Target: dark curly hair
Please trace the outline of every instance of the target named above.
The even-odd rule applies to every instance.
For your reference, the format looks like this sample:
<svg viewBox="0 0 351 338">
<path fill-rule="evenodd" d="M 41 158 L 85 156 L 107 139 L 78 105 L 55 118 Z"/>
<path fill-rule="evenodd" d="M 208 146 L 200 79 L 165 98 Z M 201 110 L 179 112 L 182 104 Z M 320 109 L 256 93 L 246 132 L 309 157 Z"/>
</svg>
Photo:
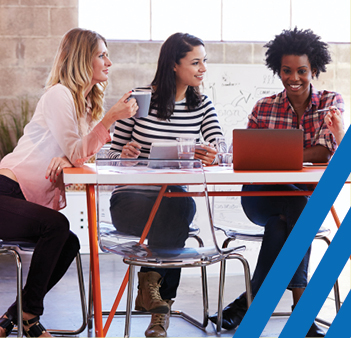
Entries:
<svg viewBox="0 0 351 338">
<path fill-rule="evenodd" d="M 319 74 L 326 71 L 326 65 L 331 62 L 331 57 L 329 52 L 327 43 L 322 42 L 320 36 L 313 33 L 310 29 L 304 30 L 298 30 L 296 27 L 292 30 L 283 30 L 281 34 L 275 36 L 275 39 L 268 42 L 264 47 L 268 48 L 265 54 L 266 56 L 266 66 L 272 70 L 274 74 L 278 74 L 279 75 L 281 67 L 281 62 L 283 55 L 295 55 L 299 56 L 303 55 L 307 55 L 311 68 L 316 70 L 316 77 L 318 78 Z"/>
<path fill-rule="evenodd" d="M 192 35 L 185 33 L 175 33 L 168 38 L 163 44 L 160 51 L 156 74 L 151 84 L 155 89 L 152 100 L 151 108 L 157 109 L 157 117 L 164 120 L 169 119 L 173 113 L 175 105 L 176 87 L 176 81 L 174 69 L 175 64 L 180 64 L 180 60 L 185 57 L 188 52 L 192 51 L 194 47 L 202 45 L 204 47 L 204 42 L 200 39 Z M 202 101 L 202 99 L 199 87 L 195 87 L 189 86 L 186 92 L 186 104 L 189 109 L 195 109 Z"/>
</svg>

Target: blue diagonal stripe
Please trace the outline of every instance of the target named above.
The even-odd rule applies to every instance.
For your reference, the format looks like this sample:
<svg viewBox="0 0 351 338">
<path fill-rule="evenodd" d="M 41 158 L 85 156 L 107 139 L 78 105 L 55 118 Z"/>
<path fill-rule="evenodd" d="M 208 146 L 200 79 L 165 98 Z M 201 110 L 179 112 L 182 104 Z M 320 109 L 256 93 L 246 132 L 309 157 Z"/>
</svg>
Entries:
<svg viewBox="0 0 351 338">
<path fill-rule="evenodd" d="M 351 292 L 349 292 L 342 306 L 334 320 L 327 333 L 325 337 L 326 338 L 350 338 L 351 336 L 350 314 L 351 312 Z"/>
<path fill-rule="evenodd" d="M 351 158 L 349 149 L 351 145 L 351 132 L 347 131 L 343 141 L 334 155 L 324 174 L 291 233 L 250 307 L 242 322 L 235 333 L 235 338 L 259 337 L 285 290 L 302 259 L 313 240 L 315 235 L 326 217 L 330 209 L 342 188 L 351 170 Z"/>
<path fill-rule="evenodd" d="M 351 252 L 350 237 L 351 239 L 351 210 L 349 210 L 342 224 L 333 239 L 322 260 L 313 275 L 308 285 L 279 337 L 284 338 L 291 337 L 291 332 L 294 332 L 295 337 L 305 337 L 311 325 L 318 314 L 335 282 L 339 276 L 350 256 Z"/>
</svg>

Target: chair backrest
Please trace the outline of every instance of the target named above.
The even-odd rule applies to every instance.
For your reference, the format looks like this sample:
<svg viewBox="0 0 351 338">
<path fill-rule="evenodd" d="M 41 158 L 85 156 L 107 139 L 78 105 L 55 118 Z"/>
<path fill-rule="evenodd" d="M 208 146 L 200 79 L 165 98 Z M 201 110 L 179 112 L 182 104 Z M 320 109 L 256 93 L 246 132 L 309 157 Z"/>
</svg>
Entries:
<svg viewBox="0 0 351 338">
<path fill-rule="evenodd" d="M 197 262 L 204 265 L 216 259 L 220 260 L 223 254 L 228 253 L 230 249 L 223 251 L 218 246 L 213 225 L 205 177 L 201 161 L 192 160 L 112 159 L 102 159 L 96 161 L 97 179 L 97 209 L 99 242 L 102 250 L 140 261 L 144 265 L 158 263 L 180 265 Z M 192 222 L 200 231 L 200 235 L 204 242 L 204 247 L 199 248 L 198 243 L 193 240 L 187 240 L 189 233 L 189 226 Z M 153 209 L 159 200 L 160 204 L 158 211 Z M 149 221 L 150 214 L 156 216 L 153 222 Z M 161 200 L 159 196 L 160 191 L 165 192 Z M 145 230 L 145 225 L 150 230 Z"/>
</svg>

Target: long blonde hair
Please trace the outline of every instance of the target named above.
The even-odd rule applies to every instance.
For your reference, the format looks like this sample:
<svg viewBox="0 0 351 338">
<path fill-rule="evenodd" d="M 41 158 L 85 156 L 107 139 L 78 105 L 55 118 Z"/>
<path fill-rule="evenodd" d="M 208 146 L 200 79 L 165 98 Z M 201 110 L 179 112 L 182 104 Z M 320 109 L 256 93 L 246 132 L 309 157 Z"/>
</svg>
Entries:
<svg viewBox="0 0 351 338">
<path fill-rule="evenodd" d="M 46 82 L 46 89 L 47 89 L 59 83 L 67 87 L 71 92 L 73 96 L 78 119 L 85 115 L 87 101 L 84 94 L 91 82 L 93 74 L 93 67 L 92 69 L 93 58 L 97 52 L 99 39 L 107 45 L 106 40 L 96 32 L 79 28 L 74 28 L 67 32 L 62 39 L 55 57 L 53 66 Z M 104 92 L 108 82 L 105 82 L 94 85 L 88 95 L 90 101 L 93 120 L 99 120 L 103 114 Z"/>
</svg>

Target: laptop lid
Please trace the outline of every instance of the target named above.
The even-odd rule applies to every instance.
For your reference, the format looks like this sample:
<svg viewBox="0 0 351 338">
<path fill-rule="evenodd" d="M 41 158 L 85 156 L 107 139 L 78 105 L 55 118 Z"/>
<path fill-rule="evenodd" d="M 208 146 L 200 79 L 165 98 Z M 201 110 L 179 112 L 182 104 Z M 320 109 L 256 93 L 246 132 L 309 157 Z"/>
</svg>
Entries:
<svg viewBox="0 0 351 338">
<path fill-rule="evenodd" d="M 159 141 L 157 142 L 153 142 L 151 146 L 150 152 L 149 159 L 178 159 L 177 141 Z"/>
<path fill-rule="evenodd" d="M 303 166 L 303 131 L 300 129 L 233 129 L 233 166 L 235 170 L 301 170 Z"/>
<path fill-rule="evenodd" d="M 161 160 L 168 159 L 178 159 L 178 155 L 177 142 L 175 141 L 160 141 L 156 142 L 153 142 L 151 146 L 150 152 L 149 159 L 163 159 Z M 171 168 L 179 168 L 179 163 L 177 162 L 159 162 L 155 161 L 157 162 L 150 162 L 148 166 L 151 168 L 161 168 L 161 166 L 165 166 Z"/>
</svg>

